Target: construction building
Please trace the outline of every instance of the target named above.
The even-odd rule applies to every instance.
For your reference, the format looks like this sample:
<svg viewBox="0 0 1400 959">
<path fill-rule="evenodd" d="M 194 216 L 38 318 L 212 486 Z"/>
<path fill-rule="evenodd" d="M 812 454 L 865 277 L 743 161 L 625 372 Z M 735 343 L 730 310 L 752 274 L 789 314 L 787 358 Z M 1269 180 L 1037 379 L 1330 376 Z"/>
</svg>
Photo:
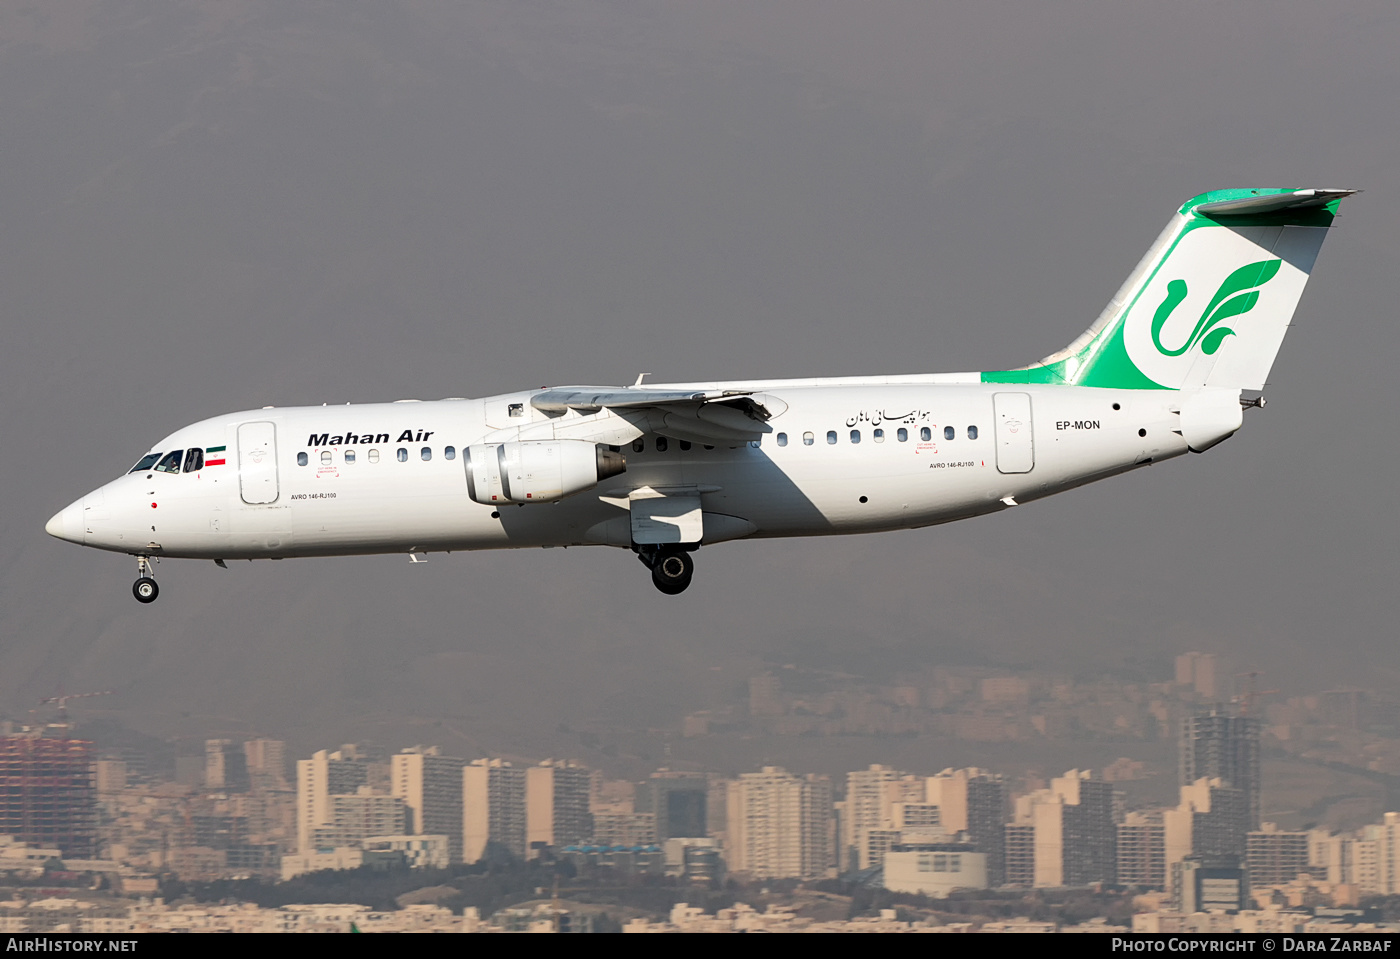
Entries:
<svg viewBox="0 0 1400 959">
<path fill-rule="evenodd" d="M 94 774 L 94 745 L 88 741 L 20 735 L 0 738 L 0 835 L 7 835 L 22 843 L 61 849 L 65 858 L 95 859 L 97 804 Z"/>
<path fill-rule="evenodd" d="M 1223 707 L 1216 707 L 1206 712 L 1185 718 L 1182 723 L 1179 747 L 1179 785 L 1188 786 L 1201 779 L 1220 779 L 1225 786 L 1239 790 L 1243 795 L 1246 806 L 1247 830 L 1259 829 L 1261 784 L 1260 749 L 1261 722 L 1257 718 L 1241 715 L 1232 715 Z"/>
</svg>

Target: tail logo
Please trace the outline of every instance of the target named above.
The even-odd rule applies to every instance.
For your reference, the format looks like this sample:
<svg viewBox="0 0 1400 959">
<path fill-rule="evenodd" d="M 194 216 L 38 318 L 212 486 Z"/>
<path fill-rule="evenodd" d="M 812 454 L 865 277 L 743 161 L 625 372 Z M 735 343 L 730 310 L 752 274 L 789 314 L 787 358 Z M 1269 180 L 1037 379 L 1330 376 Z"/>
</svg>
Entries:
<svg viewBox="0 0 1400 959">
<path fill-rule="evenodd" d="M 1199 344 L 1204 355 L 1214 355 L 1226 337 L 1236 334 L 1232 328 L 1218 325 L 1224 320 L 1250 312 L 1258 302 L 1260 288 L 1278 273 L 1282 259 L 1257 261 L 1235 270 L 1222 282 L 1186 341 L 1177 349 L 1170 349 L 1161 342 L 1160 333 L 1171 315 L 1188 294 L 1187 283 L 1179 278 L 1168 283 L 1166 296 L 1157 309 L 1151 325 L 1152 341 L 1158 352 L 1167 357 L 1181 356 Z"/>
</svg>

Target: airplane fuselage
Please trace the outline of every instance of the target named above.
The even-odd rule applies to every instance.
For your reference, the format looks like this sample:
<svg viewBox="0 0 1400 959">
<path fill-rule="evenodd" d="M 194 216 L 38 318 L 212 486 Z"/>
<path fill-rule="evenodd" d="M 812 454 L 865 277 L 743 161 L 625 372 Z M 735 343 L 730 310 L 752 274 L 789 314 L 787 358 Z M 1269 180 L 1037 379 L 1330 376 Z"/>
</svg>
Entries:
<svg viewBox="0 0 1400 959">
<path fill-rule="evenodd" d="M 1188 451 L 1170 393 L 1061 386 L 1014 387 L 949 381 L 951 376 L 688 384 L 652 388 L 759 391 L 785 405 L 760 440 L 738 444 L 687 442 L 646 431 L 610 410 L 548 418 L 530 406 L 531 393 L 441 401 L 262 409 L 216 417 L 182 428 L 155 445 L 152 454 L 200 450 L 204 465 L 188 472 L 138 470 L 108 483 L 62 513 L 65 534 L 88 545 L 127 553 L 189 558 L 236 559 L 590 545 L 630 546 L 629 497 L 637 488 L 696 491 L 703 509 L 703 544 L 745 537 L 829 535 L 922 527 L 993 512 Z M 468 497 L 464 450 L 475 445 L 567 435 L 582 430 L 609 438 L 626 459 L 625 473 L 555 502 L 485 505 Z"/>
</svg>

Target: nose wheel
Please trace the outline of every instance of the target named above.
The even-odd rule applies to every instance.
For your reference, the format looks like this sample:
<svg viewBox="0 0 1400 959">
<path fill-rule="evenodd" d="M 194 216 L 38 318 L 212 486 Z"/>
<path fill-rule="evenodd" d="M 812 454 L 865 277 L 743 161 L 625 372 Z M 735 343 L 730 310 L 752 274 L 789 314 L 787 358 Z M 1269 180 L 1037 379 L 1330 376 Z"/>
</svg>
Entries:
<svg viewBox="0 0 1400 959">
<path fill-rule="evenodd" d="M 138 601 L 144 604 L 148 604 L 155 601 L 159 593 L 159 586 L 151 575 L 151 564 L 146 556 L 138 556 L 138 567 L 139 577 L 132 586 L 133 594 Z"/>
<path fill-rule="evenodd" d="M 682 549 L 653 547 L 637 551 L 639 559 L 651 568 L 653 583 L 660 592 L 669 595 L 676 595 L 682 592 L 690 585 L 694 571 L 694 562 L 689 551 Z"/>
</svg>

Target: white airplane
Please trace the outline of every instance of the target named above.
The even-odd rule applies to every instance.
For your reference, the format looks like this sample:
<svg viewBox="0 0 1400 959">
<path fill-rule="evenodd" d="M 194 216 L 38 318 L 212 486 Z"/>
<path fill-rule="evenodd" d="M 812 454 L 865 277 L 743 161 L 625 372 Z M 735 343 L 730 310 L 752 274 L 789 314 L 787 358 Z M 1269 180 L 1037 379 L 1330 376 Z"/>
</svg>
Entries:
<svg viewBox="0 0 1400 959">
<path fill-rule="evenodd" d="M 699 546 L 746 538 L 847 534 L 922 527 L 987 514 L 1222 442 L 1241 426 L 1244 408 L 1264 405 L 1261 391 L 1340 200 L 1357 190 L 1236 189 L 1205 193 L 1185 203 L 1097 320 L 1068 347 L 1024 368 L 991 372 L 665 384 L 558 387 L 483 398 L 251 410 L 203 420 L 162 439 L 125 474 L 70 504 L 45 526 L 54 537 L 138 558 L 134 596 L 145 604 L 157 598 L 152 561 L 167 557 L 225 560 L 390 553 L 591 545 L 631 548 L 650 569 L 657 589 L 674 595 L 689 586 Z"/>
</svg>

